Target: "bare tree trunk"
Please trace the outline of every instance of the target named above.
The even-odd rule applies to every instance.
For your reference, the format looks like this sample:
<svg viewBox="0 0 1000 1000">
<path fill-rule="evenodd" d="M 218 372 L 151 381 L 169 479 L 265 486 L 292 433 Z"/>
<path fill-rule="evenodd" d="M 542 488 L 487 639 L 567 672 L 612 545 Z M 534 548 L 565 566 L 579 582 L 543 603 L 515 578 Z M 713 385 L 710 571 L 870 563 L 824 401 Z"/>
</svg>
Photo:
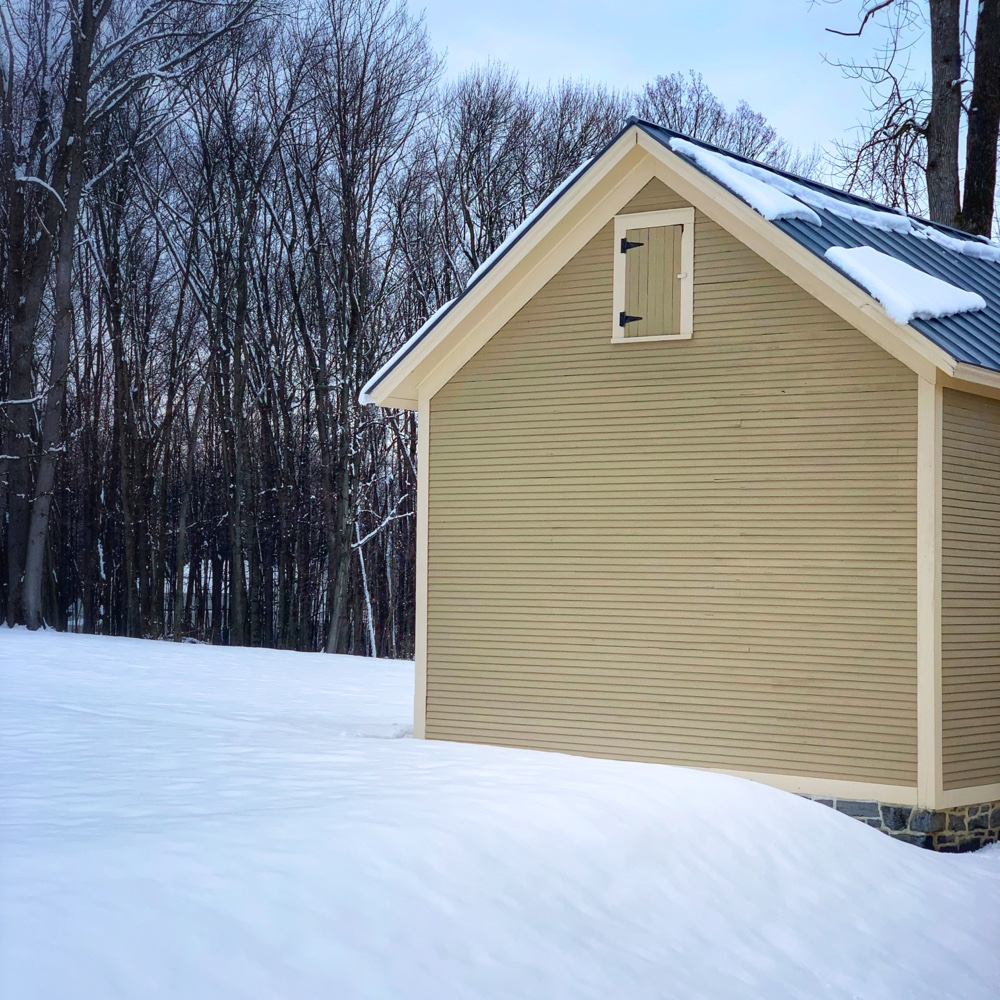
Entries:
<svg viewBox="0 0 1000 1000">
<path fill-rule="evenodd" d="M 968 121 L 964 192 L 960 226 L 968 232 L 989 237 L 992 233 L 997 167 L 998 137 L 1000 133 L 1000 0 L 980 0 L 975 43 L 975 66 Z"/>
<path fill-rule="evenodd" d="M 13 146 L 13 51 L 11 47 L 4 99 L 2 142 L 8 212 L 6 221 L 9 256 L 7 264 L 7 301 L 10 306 L 8 399 L 0 411 L 3 422 L 3 454 L 8 455 L 6 473 L 8 599 L 7 624 L 24 623 L 23 579 L 27 552 L 33 490 L 31 465 L 35 444 L 34 385 L 32 367 L 35 355 L 35 337 L 51 259 L 53 238 L 59 226 L 60 203 L 50 192 L 39 205 L 29 199 L 30 185 L 18 182 L 18 155 Z M 45 98 L 39 102 L 31 147 L 36 147 L 49 128 L 51 107 Z M 54 183 L 66 180 L 64 172 Z M 35 150 L 29 154 L 34 162 Z"/>
<path fill-rule="evenodd" d="M 329 606 L 330 621 L 326 647 L 328 653 L 348 653 L 350 595 L 349 590 L 351 558 L 351 542 L 353 518 L 353 499 L 350 494 L 351 484 L 350 458 L 344 457 L 339 478 L 339 489 L 330 538 L 329 567 L 330 577 L 330 593 Z"/>
<path fill-rule="evenodd" d="M 92 50 L 96 25 L 91 4 L 84 3 L 79 24 L 75 24 L 68 96 L 60 140 L 61 163 L 55 174 L 65 195 L 60 219 L 54 294 L 54 319 L 51 350 L 49 385 L 46 393 L 41 445 L 28 533 L 23 582 L 24 620 L 29 628 L 37 630 L 43 623 L 42 596 L 43 576 L 51 503 L 58 455 L 62 448 L 62 414 L 73 326 L 72 287 L 75 237 L 83 186 L 84 160 L 84 119 L 86 114 Z"/>
<path fill-rule="evenodd" d="M 214 552 L 211 561 L 211 603 L 212 641 L 216 646 L 223 642 L 223 627 L 222 588 L 223 560 Z"/>
<path fill-rule="evenodd" d="M 23 228 L 23 196 L 14 196 L 9 222 L 12 251 L 16 259 L 8 264 L 8 298 L 13 310 L 10 320 L 10 346 L 9 399 L 1 409 L 4 417 L 3 453 L 7 456 L 7 535 L 8 591 L 7 621 L 10 626 L 24 622 L 23 580 L 31 516 L 32 482 L 32 462 L 35 443 L 34 385 L 32 368 L 35 351 L 35 332 L 49 266 L 51 241 L 47 227 L 42 225 L 43 235 L 29 253 L 26 245 L 31 242 Z M 47 214 L 46 223 L 54 227 L 58 224 L 58 214 L 53 210 Z"/>
<path fill-rule="evenodd" d="M 55 294 L 55 317 L 52 342 L 49 383 L 45 404 L 41 447 L 32 506 L 25 561 L 23 597 L 25 622 L 30 629 L 38 629 L 43 623 L 42 596 L 43 576 L 48 528 L 58 455 L 62 447 L 62 410 L 65 393 L 73 319 L 71 297 L 73 242 L 76 209 L 79 203 L 81 183 L 74 178 L 74 191 L 68 199 L 68 209 L 63 215 L 56 269 Z"/>
<path fill-rule="evenodd" d="M 962 111 L 960 23 L 960 0 L 930 0 L 931 48 L 931 110 L 927 124 L 927 153 L 926 178 L 930 219 L 954 226 L 959 214 L 959 135 Z"/>
<path fill-rule="evenodd" d="M 178 516 L 174 562 L 175 588 L 174 592 L 173 633 L 174 641 L 181 641 L 184 630 L 181 623 L 185 623 L 185 607 L 184 568 L 186 558 L 187 526 L 195 467 L 197 434 L 204 400 L 205 393 L 204 386 L 199 395 L 193 418 L 188 431 L 187 452 L 185 464 L 184 487 Z M 190 581 L 187 590 L 187 599 L 190 603 L 191 586 Z M 194 574 L 193 561 L 188 573 Z"/>
<path fill-rule="evenodd" d="M 31 481 L 30 457 L 32 440 L 33 408 L 30 400 L 33 389 L 31 370 L 33 347 L 30 330 L 27 344 L 18 334 L 17 325 L 12 324 L 11 335 L 12 352 L 10 386 L 10 399 L 5 407 L 5 432 L 3 444 L 4 454 L 9 455 L 6 471 L 8 600 L 7 607 L 7 621 L 10 626 L 23 622 L 23 578 L 30 513 Z"/>
</svg>

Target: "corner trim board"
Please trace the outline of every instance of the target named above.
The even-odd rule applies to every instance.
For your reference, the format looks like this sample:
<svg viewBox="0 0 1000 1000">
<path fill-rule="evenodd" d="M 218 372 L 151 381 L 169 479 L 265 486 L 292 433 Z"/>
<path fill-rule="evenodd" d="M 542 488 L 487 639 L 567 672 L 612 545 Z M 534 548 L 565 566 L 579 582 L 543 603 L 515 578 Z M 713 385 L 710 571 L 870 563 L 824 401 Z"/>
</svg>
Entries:
<svg viewBox="0 0 1000 1000">
<path fill-rule="evenodd" d="M 932 809 L 941 807 L 943 790 L 941 587 L 943 388 L 920 377 L 918 382 L 917 445 L 917 716 L 918 806 Z"/>
<path fill-rule="evenodd" d="M 413 734 L 415 739 L 424 739 L 426 730 L 427 673 L 428 545 L 430 422 L 430 398 L 422 395 L 418 401 L 417 440 L 417 511 L 416 544 L 414 717 Z"/>
</svg>

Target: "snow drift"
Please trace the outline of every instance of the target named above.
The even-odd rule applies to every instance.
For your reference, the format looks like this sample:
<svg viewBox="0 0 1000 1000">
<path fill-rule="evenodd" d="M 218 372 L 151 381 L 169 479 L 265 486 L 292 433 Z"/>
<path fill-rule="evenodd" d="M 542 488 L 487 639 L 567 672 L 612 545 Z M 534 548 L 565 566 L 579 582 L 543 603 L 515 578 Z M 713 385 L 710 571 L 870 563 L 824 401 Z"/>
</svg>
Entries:
<svg viewBox="0 0 1000 1000">
<path fill-rule="evenodd" d="M 1000 852 L 942 857 L 902 844 L 817 804 L 739 779 L 676 768 L 407 739 L 413 669 L 406 663 L 0 630 L 0 995 L 11 998 L 408 998 L 599 998 L 696 1000 L 993 996 L 1000 990 Z"/>
</svg>

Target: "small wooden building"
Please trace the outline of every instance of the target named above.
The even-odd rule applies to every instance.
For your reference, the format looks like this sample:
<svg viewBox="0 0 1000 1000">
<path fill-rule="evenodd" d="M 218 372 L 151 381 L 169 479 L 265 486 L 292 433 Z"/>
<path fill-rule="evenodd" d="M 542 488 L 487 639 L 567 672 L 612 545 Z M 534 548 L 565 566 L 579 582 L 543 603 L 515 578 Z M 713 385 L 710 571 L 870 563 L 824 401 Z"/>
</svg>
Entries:
<svg viewBox="0 0 1000 1000">
<path fill-rule="evenodd" d="M 368 382 L 362 400 L 419 413 L 419 453 L 416 735 L 684 765 L 736 774 L 829 801 L 932 847 L 974 846 L 1000 830 L 1000 745 L 1000 249 L 953 230 L 904 216 L 819 184 L 770 170 L 636 119 L 556 192 L 473 277 L 462 296 L 440 311 Z"/>
</svg>

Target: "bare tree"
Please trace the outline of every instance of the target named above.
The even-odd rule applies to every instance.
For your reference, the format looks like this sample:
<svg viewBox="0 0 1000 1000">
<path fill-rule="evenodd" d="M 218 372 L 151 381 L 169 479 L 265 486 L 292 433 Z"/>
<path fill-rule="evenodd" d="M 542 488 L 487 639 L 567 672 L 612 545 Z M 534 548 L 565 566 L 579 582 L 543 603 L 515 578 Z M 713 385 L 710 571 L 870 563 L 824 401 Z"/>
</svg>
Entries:
<svg viewBox="0 0 1000 1000">
<path fill-rule="evenodd" d="M 983 0 L 979 3 L 974 48 L 974 71 L 972 89 L 969 95 L 964 187 L 960 226 L 970 232 L 989 236 L 993 226 L 996 190 L 998 139 L 1000 135 L 1000 0 Z"/>
<path fill-rule="evenodd" d="M 874 37 L 872 57 L 839 64 L 847 74 L 866 83 L 870 120 L 853 141 L 838 146 L 838 164 L 850 187 L 912 212 L 926 207 L 931 219 L 987 236 L 992 232 L 994 209 L 998 134 L 1000 130 L 1000 0 L 983 0 L 975 6 L 968 0 L 880 0 L 863 4 L 859 12 L 859 27 L 852 31 L 836 30 L 835 34 Z M 915 46 L 928 33 L 930 44 L 929 82 L 912 63 Z M 962 130 L 967 132 L 963 165 L 961 145 Z"/>
<path fill-rule="evenodd" d="M 358 477 L 355 435 L 357 400 L 356 387 L 372 341 L 365 335 L 384 303 L 394 248 L 385 228 L 385 199 L 401 157 L 425 109 L 439 65 L 430 50 L 422 22 L 412 20 L 404 7 L 393 0 L 353 0 L 330 7 L 331 38 L 325 108 L 333 137 L 334 190 L 339 218 L 335 240 L 334 309 L 328 318 L 337 350 L 314 369 L 317 406 L 329 407 L 334 438 L 326 454 L 330 560 L 330 607 L 327 652 L 343 652 L 347 644 L 348 576 L 353 561 L 354 513 Z"/>
<path fill-rule="evenodd" d="M 7 298 L 14 305 L 9 337 L 14 360 L 9 388 L 17 416 L 7 424 L 5 436 L 15 473 L 7 492 L 13 502 L 8 527 L 8 622 L 23 621 L 34 629 L 42 624 L 42 577 L 56 464 L 63 447 L 62 420 L 72 327 L 71 297 L 75 243 L 87 177 L 89 136 L 134 95 L 184 71 L 220 39 L 249 16 L 254 0 L 221 0 L 209 3 L 121 0 L 33 0 L 2 20 L 9 51 L 5 75 L 0 81 L 5 102 L 11 106 L 1 169 L 8 190 L 7 203 L 16 226 L 10 242 Z M 31 360 L 37 355 L 41 310 L 51 265 L 54 269 L 51 331 L 48 337 L 49 370 L 43 392 L 34 391 Z M 42 403 L 38 441 L 31 420 L 35 401 Z M 20 89 L 19 120 L 15 127 L 12 94 Z M 33 470 L 30 462 L 33 445 L 38 449 Z M 154 128 L 163 123 L 154 115 Z"/>
<path fill-rule="evenodd" d="M 574 80 L 539 90 L 499 66 L 485 66 L 444 88 L 422 22 L 396 0 L 347 0 L 320 7 L 305 0 L 190 0 L 22 0 L 0 8 L 8 48 L 0 72 L 0 213 L 0 432 L 0 612 L 11 619 L 104 633 L 410 656 L 414 641 L 416 416 L 357 405 L 359 387 L 438 307 L 461 291 L 474 271 L 570 173 L 619 131 L 633 97 Z M 768 145 L 760 117 L 742 114 L 733 140 L 755 156 Z"/>
<path fill-rule="evenodd" d="M 732 111 L 728 110 L 709 88 L 701 74 L 691 70 L 686 76 L 680 72 L 658 77 L 642 89 L 637 97 L 638 114 L 642 117 L 693 138 L 708 142 L 743 156 L 783 169 L 807 175 L 815 171 L 818 160 L 817 154 L 803 156 L 778 135 L 777 131 L 760 112 L 754 110 L 744 101 L 740 100 Z"/>
</svg>

